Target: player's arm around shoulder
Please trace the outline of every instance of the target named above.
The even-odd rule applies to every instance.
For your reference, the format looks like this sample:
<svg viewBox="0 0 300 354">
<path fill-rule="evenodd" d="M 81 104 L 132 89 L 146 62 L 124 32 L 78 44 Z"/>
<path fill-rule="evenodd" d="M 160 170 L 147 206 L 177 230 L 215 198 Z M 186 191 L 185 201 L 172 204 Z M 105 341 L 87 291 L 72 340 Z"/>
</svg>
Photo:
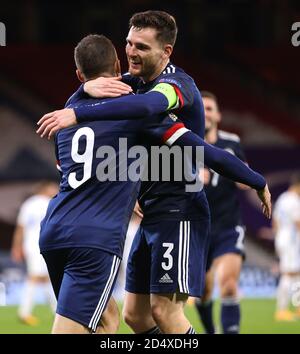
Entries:
<svg viewBox="0 0 300 354">
<path fill-rule="evenodd" d="M 175 109 L 179 107 L 179 99 L 177 93 L 175 89 L 171 84 L 166 83 L 162 82 L 164 83 L 159 83 L 149 92 L 157 92 L 161 94 L 167 99 L 168 103 L 167 111 L 168 110 Z"/>
</svg>

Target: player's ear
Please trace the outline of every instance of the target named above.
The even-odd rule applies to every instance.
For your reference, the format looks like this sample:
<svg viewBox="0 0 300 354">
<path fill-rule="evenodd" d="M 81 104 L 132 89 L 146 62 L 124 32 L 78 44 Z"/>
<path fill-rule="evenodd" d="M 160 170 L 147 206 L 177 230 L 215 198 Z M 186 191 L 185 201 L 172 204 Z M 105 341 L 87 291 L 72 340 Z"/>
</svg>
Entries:
<svg viewBox="0 0 300 354">
<path fill-rule="evenodd" d="M 80 82 L 84 82 L 85 80 L 83 75 L 80 71 L 80 70 L 77 69 L 76 72 L 77 78 L 78 78 Z"/>
<path fill-rule="evenodd" d="M 222 115 L 220 111 L 218 109 L 217 118 L 217 122 L 220 123 L 222 119 Z"/>
<path fill-rule="evenodd" d="M 171 55 L 173 51 L 173 46 L 169 44 L 168 44 L 164 46 L 164 53 L 167 58 L 169 58 Z"/>
</svg>

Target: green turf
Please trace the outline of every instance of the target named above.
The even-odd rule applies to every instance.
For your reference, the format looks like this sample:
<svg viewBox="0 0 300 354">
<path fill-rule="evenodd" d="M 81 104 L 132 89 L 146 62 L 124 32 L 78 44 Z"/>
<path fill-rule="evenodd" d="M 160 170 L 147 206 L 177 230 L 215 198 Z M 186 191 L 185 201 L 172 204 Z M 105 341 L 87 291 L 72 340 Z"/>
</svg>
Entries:
<svg viewBox="0 0 300 354">
<path fill-rule="evenodd" d="M 241 333 L 300 333 L 300 320 L 292 323 L 278 322 L 273 320 L 275 301 L 267 299 L 244 299 L 242 302 L 242 314 Z M 30 327 L 19 322 L 16 313 L 16 307 L 12 307 L 0 307 L 0 334 L 9 333 L 50 333 L 51 325 L 53 317 L 49 309 L 43 306 L 39 306 L 36 308 L 35 313 L 40 320 L 40 324 L 35 327 Z M 192 324 L 198 333 L 202 333 L 203 331 L 194 308 L 190 306 L 187 306 L 186 313 Z M 130 333 L 129 329 L 122 321 L 119 333 Z M 217 302 L 216 304 L 214 313 L 217 325 L 220 327 L 217 320 L 218 319 L 219 305 Z"/>
<path fill-rule="evenodd" d="M 293 334 L 300 333 L 300 320 L 292 322 L 278 322 L 274 320 L 275 300 L 269 299 L 243 299 L 241 303 L 241 309 L 242 313 L 241 322 L 241 333 L 246 334 Z M 197 315 L 192 308 L 187 307 L 187 315 L 198 333 L 203 333 L 203 328 L 199 323 Z M 214 307 L 214 315 L 215 323 L 219 332 L 221 328 L 220 321 L 220 304 L 216 303 Z"/>
</svg>

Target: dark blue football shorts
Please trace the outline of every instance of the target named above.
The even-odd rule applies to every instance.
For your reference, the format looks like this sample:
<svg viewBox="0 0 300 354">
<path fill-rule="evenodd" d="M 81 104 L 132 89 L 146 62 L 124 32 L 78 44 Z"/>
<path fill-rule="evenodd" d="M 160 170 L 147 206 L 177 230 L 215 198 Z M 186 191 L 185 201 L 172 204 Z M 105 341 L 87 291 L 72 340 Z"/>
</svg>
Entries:
<svg viewBox="0 0 300 354">
<path fill-rule="evenodd" d="M 230 228 L 225 229 L 219 232 L 215 232 L 211 233 L 209 252 L 208 253 L 207 270 L 211 269 L 214 259 L 215 259 L 225 254 L 232 253 L 238 254 L 245 258 L 244 243 L 245 229 L 242 225 L 237 225 L 237 226 Z"/>
<path fill-rule="evenodd" d="M 182 293 L 197 297 L 202 295 L 204 284 L 206 268 L 207 256 L 209 245 L 209 219 L 202 219 L 199 221 L 186 221 L 168 220 L 152 223 L 142 223 L 133 241 L 127 265 L 126 282 L 126 291 L 133 293 L 146 294 L 152 293 L 155 294 Z"/>
<path fill-rule="evenodd" d="M 98 324 L 112 293 L 117 276 L 121 259 L 115 255 L 96 248 L 63 248 L 65 249 L 49 250 L 42 253 L 47 265 L 51 282 L 57 299 L 57 313 L 68 318 L 80 323 L 94 332 L 96 331 Z"/>
</svg>

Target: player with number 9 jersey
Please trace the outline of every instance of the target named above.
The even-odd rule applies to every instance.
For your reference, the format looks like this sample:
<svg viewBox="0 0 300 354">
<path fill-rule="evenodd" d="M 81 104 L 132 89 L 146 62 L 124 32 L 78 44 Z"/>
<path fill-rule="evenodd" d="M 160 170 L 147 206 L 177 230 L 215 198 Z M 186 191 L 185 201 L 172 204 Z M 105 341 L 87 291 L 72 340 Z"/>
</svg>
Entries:
<svg viewBox="0 0 300 354">
<path fill-rule="evenodd" d="M 127 155 L 130 148 L 148 141 L 158 145 L 171 138 L 175 134 L 177 139 L 187 131 L 183 124 L 175 120 L 176 117 L 165 114 L 162 116 L 152 116 L 147 119 L 114 121 L 97 121 L 78 125 L 58 132 L 56 136 L 56 144 L 57 166 L 62 176 L 59 194 L 51 200 L 45 217 L 41 224 L 40 241 L 40 250 L 46 261 L 51 281 L 58 301 L 57 314 L 81 324 L 90 330 L 96 332 L 98 324 L 112 292 L 121 260 L 128 225 L 139 190 L 140 183 L 129 178 L 128 171 L 138 156 L 131 157 Z M 76 106 L 100 101 L 87 97 L 76 103 Z M 70 107 L 75 107 L 70 100 Z M 123 146 L 119 143 L 123 139 Z"/>
<path fill-rule="evenodd" d="M 181 130 L 183 134 L 187 130 L 182 123 L 176 122 L 166 114 L 162 122 L 160 116 L 140 120 L 100 121 L 85 123 L 60 131 L 56 137 L 57 166 L 62 175 L 59 194 L 50 202 L 46 217 L 43 221 L 40 242 L 41 251 L 64 247 L 88 247 L 99 248 L 117 255 L 118 257 L 122 256 L 123 245 L 128 223 L 140 185 L 128 178 L 128 166 L 136 159 L 132 158 L 122 159 L 131 147 L 142 143 L 140 138 L 142 135 L 144 142 L 147 138 L 159 145 L 162 141 L 164 134 L 172 127 L 172 135 Z M 118 180 L 99 180 L 101 167 L 109 165 L 111 170 L 115 166 L 109 177 L 115 178 Z M 120 144 L 119 138 L 126 138 L 126 145 Z M 94 99 L 81 100 L 81 104 L 83 104 Z M 117 152 L 115 156 L 109 153 Z M 106 153 L 112 159 L 106 158 Z"/>
</svg>

